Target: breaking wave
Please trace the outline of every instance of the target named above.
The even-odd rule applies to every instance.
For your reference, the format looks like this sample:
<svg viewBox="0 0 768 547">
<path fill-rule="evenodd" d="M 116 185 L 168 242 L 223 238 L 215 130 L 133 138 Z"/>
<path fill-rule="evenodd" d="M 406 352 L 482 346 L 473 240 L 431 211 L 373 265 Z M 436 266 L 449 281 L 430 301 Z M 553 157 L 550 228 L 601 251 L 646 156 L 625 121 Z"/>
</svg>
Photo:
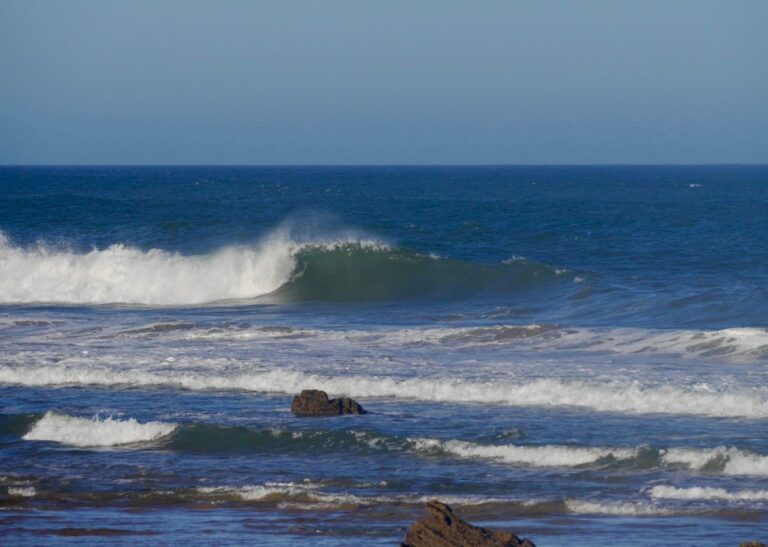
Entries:
<svg viewBox="0 0 768 547">
<path fill-rule="evenodd" d="M 338 431 L 267 428 L 195 423 L 181 425 L 159 422 L 138 423 L 135 419 L 121 420 L 110 418 L 80 418 L 48 412 L 40 418 L 32 415 L 0 415 L 0 434 L 20 435 L 24 440 L 44 440 L 82 447 L 111 446 L 158 441 L 151 446 L 187 453 L 216 453 L 281 454 L 312 453 L 321 454 L 386 452 L 415 454 L 426 457 L 452 457 L 493 462 L 524 467 L 557 468 L 596 468 L 604 470 L 649 469 L 682 469 L 716 475 L 768 476 L 768 456 L 733 447 L 700 448 L 636 446 L 614 446 L 499 444 L 486 444 L 456 439 L 412 438 L 388 435 L 367 431 L 345 430 Z"/>
<path fill-rule="evenodd" d="M 680 488 L 660 485 L 652 487 L 649 491 L 650 497 L 660 499 L 691 500 L 712 500 L 735 501 L 768 501 L 768 490 L 747 490 L 729 491 L 722 488 L 708 487 L 698 487 Z"/>
<path fill-rule="evenodd" d="M 102 418 L 96 417 L 89 419 L 59 414 L 49 411 L 38 421 L 31 428 L 22 438 L 31 441 L 51 441 L 72 446 L 83 447 L 104 447 L 146 442 L 155 440 L 170 434 L 177 428 L 174 424 L 155 422 L 140 423 L 133 419 L 121 420 L 110 417 Z"/>
<path fill-rule="evenodd" d="M 302 238 L 294 235 L 289 227 L 280 227 L 254 245 L 228 246 L 204 255 L 185 255 L 160 249 L 143 250 L 121 244 L 83 252 L 40 245 L 26 248 L 14 246 L 0 232 L 0 303 L 74 303 L 78 304 L 197 305 L 219 302 L 250 300 L 267 297 L 275 301 L 380 301 L 415 298 L 456 297 L 490 291 L 509 291 L 563 276 L 563 271 L 522 259 L 489 266 L 426 255 L 395 247 L 376 239 L 349 232 L 333 234 L 327 237 Z"/>
<path fill-rule="evenodd" d="M 115 370 L 107 367 L 67 365 L 36 365 L 0 366 L 0 383 L 30 386 L 83 385 L 147 387 L 158 386 L 197 390 L 239 390 L 259 392 L 295 393 L 305 389 L 319 389 L 336 394 L 353 394 L 358 397 L 388 397 L 440 402 L 498 404 L 516 406 L 551 407 L 580 407 L 598 411 L 631 414 L 668 414 L 759 419 L 768 417 L 768 400 L 763 391 L 744 389 L 728 391 L 704 391 L 669 385 L 645 386 L 638 382 L 566 380 L 555 378 L 513 381 L 472 381 L 463 379 L 429 378 L 400 379 L 382 376 L 326 376 L 285 369 L 260 372 L 223 374 L 218 370 L 214 374 L 180 371 Z"/>
<path fill-rule="evenodd" d="M 486 459 L 513 464 L 520 464 L 536 467 L 573 467 L 596 463 L 601 461 L 618 460 L 624 460 L 637 457 L 639 450 L 631 448 L 588 447 L 548 445 L 538 446 L 508 445 L 482 445 L 469 442 L 454 440 L 442 441 L 435 439 L 415 439 L 414 443 L 418 449 L 423 450 L 435 449 L 464 458 L 473 458 Z"/>
<path fill-rule="evenodd" d="M 588 514 L 618 516 L 648 516 L 669 515 L 679 512 L 667 507 L 662 507 L 650 504 L 634 502 L 596 502 L 580 500 L 566 500 L 566 507 L 569 512 L 580 514 Z"/>
</svg>

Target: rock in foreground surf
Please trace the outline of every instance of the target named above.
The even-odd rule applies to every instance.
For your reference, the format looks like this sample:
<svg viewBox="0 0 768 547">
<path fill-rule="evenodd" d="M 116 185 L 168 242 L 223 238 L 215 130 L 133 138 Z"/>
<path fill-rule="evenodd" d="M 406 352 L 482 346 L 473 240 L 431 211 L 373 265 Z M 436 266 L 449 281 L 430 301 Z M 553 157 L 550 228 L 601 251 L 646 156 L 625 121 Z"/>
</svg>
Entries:
<svg viewBox="0 0 768 547">
<path fill-rule="evenodd" d="M 407 533 L 401 547 L 462 547 L 466 546 L 489 547 L 535 547 L 534 543 L 529 540 L 520 538 L 509 532 L 498 530 L 489 530 L 471 525 L 454 514 L 450 506 L 438 501 L 432 501 L 426 504 L 426 516 L 413 524 Z"/>
<path fill-rule="evenodd" d="M 365 414 L 367 413 L 360 404 L 350 398 L 339 398 L 329 399 L 326 392 L 319 390 L 304 390 L 298 395 L 294 396 L 291 405 L 291 412 L 299 416 L 329 416 L 355 414 Z"/>
</svg>

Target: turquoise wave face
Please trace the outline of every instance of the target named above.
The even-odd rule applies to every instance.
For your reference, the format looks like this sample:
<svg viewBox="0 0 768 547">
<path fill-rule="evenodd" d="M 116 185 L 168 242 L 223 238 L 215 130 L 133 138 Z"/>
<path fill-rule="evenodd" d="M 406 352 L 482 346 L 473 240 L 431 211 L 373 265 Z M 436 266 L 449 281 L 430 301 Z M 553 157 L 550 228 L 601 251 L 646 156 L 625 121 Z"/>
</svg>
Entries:
<svg viewBox="0 0 768 547">
<path fill-rule="evenodd" d="M 352 244 L 330 249 L 308 246 L 297 254 L 297 265 L 289 281 L 274 293 L 277 298 L 287 301 L 314 301 L 369 302 L 401 300 L 442 300 L 499 294 L 507 294 L 546 287 L 566 278 L 575 278 L 549 266 L 523 259 L 488 265 L 453 259 L 426 255 L 403 249 L 374 249 Z"/>
</svg>

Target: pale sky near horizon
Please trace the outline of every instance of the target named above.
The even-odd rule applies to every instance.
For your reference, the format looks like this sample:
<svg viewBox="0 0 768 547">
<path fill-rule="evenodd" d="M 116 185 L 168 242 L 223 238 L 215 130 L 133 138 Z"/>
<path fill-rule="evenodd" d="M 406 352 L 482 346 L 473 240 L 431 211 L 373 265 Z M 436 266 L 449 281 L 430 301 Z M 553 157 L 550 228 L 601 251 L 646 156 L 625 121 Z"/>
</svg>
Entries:
<svg viewBox="0 0 768 547">
<path fill-rule="evenodd" d="M 67 0 L 0 0 L 0 164 L 413 164 L 768 163 L 768 0 L 524 1 L 422 1 Z"/>
</svg>

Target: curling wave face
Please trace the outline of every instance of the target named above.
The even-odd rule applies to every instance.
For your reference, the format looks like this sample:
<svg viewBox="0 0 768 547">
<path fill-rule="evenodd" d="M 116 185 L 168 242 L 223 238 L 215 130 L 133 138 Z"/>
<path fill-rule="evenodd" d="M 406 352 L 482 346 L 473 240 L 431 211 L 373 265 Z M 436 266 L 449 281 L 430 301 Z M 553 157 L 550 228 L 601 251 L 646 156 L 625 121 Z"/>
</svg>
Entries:
<svg viewBox="0 0 768 547">
<path fill-rule="evenodd" d="M 14 246 L 0 232 L 0 303 L 136 304 L 157 306 L 198 305 L 216 302 L 251 300 L 269 295 L 273 301 L 376 301 L 419 298 L 464 296 L 490 291 L 508 291 L 556 278 L 565 272 L 534 262 L 518 259 L 490 266 L 421 254 L 391 246 L 381 241 L 351 232 L 333 234 L 327 237 L 304 238 L 293 235 L 290 227 L 279 227 L 255 245 L 228 246 L 204 255 L 185 255 L 160 249 L 143 250 L 121 244 L 84 252 L 55 248 L 41 244 L 27 248 Z"/>
</svg>

